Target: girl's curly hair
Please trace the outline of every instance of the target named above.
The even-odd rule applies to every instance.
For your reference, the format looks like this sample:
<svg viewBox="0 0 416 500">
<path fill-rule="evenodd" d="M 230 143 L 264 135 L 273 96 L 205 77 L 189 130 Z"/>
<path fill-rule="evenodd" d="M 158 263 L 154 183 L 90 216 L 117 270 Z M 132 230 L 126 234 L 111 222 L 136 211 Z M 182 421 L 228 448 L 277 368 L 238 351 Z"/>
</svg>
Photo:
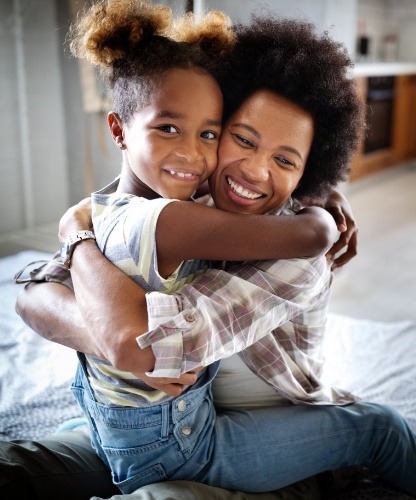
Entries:
<svg viewBox="0 0 416 500">
<path fill-rule="evenodd" d="M 237 40 L 233 51 L 227 59 L 220 82 L 224 94 L 225 120 L 242 105 L 245 100 L 257 90 L 267 89 L 277 93 L 298 105 L 309 113 L 314 119 L 314 137 L 304 174 L 298 187 L 293 194 L 299 198 L 323 196 L 340 181 L 345 180 L 349 172 L 351 159 L 358 146 L 364 126 L 364 107 L 353 80 L 348 73 L 352 63 L 346 51 L 341 44 L 330 39 L 327 33 L 321 36 L 315 34 L 313 25 L 302 21 L 274 18 L 272 14 L 263 17 L 253 16 L 251 24 L 247 26 L 237 25 L 235 29 Z"/>
<path fill-rule="evenodd" d="M 108 85 L 112 91 L 114 109 L 125 122 L 129 122 L 137 109 L 141 106 L 145 105 L 150 94 L 160 81 L 163 73 L 176 68 L 193 68 L 216 77 L 222 57 L 232 49 L 235 36 L 231 28 L 229 19 L 222 13 L 210 13 L 196 21 L 191 15 L 179 21 L 173 21 L 171 9 L 164 6 L 149 4 L 135 0 L 98 0 L 88 9 L 82 12 L 71 28 L 69 33 L 70 49 L 76 57 L 85 58 L 93 64 L 100 66 Z"/>
</svg>

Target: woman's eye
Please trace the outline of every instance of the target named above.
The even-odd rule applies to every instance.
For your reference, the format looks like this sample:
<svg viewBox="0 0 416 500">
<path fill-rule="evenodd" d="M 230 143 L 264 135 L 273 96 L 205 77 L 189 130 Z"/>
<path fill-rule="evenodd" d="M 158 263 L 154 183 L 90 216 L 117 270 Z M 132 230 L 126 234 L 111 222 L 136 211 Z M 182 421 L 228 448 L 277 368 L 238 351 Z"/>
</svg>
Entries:
<svg viewBox="0 0 416 500">
<path fill-rule="evenodd" d="M 291 161 L 286 158 L 287 157 L 277 156 L 279 157 L 275 157 L 275 161 L 280 165 L 284 167 L 284 168 L 291 169 L 295 167 L 295 164 Z"/>
<path fill-rule="evenodd" d="M 241 145 L 245 147 L 254 147 L 254 144 L 250 141 L 244 137 L 238 134 L 232 134 L 235 140 Z"/>
<path fill-rule="evenodd" d="M 201 136 L 202 138 L 211 140 L 219 138 L 217 137 L 220 135 L 215 132 L 211 131 L 206 131 L 201 134 Z"/>
<path fill-rule="evenodd" d="M 158 127 L 157 128 L 162 131 L 169 134 L 174 134 L 179 132 L 179 131 L 175 126 L 167 124 L 168 125 L 162 125 Z"/>
</svg>

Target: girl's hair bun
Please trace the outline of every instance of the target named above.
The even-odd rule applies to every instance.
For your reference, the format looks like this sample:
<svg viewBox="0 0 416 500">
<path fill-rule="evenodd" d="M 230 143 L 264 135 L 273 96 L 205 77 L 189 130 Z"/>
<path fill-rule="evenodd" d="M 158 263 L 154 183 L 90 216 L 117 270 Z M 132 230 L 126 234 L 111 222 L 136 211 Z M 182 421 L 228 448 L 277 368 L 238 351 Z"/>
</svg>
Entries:
<svg viewBox="0 0 416 500">
<path fill-rule="evenodd" d="M 150 4 L 134 0 L 99 0 L 85 13 L 81 14 L 78 20 L 72 27 L 70 33 L 70 47 L 73 54 L 78 57 L 85 58 L 95 65 L 110 66 L 116 61 L 121 59 L 138 47 L 141 42 L 149 37 L 157 35 L 167 35 L 171 28 L 172 20 L 172 12 L 170 8 L 163 6 Z"/>
<path fill-rule="evenodd" d="M 174 40 L 199 45 L 201 49 L 213 56 L 220 57 L 231 51 L 235 44 L 236 36 L 232 27 L 230 18 L 224 13 L 220 11 L 211 11 L 200 17 L 196 17 L 193 13 L 189 13 L 172 22 L 171 36 Z"/>
</svg>

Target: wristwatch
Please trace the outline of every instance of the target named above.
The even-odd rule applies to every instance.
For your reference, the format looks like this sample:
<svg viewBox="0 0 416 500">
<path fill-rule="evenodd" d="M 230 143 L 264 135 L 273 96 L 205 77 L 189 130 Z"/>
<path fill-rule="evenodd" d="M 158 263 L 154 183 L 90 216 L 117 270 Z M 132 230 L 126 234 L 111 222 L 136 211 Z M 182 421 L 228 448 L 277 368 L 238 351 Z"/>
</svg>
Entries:
<svg viewBox="0 0 416 500">
<path fill-rule="evenodd" d="M 77 244 L 84 240 L 89 239 L 96 239 L 93 232 L 89 230 L 82 230 L 68 237 L 67 239 L 61 246 L 60 256 L 65 266 L 70 267 L 70 262 L 75 248 Z"/>
</svg>

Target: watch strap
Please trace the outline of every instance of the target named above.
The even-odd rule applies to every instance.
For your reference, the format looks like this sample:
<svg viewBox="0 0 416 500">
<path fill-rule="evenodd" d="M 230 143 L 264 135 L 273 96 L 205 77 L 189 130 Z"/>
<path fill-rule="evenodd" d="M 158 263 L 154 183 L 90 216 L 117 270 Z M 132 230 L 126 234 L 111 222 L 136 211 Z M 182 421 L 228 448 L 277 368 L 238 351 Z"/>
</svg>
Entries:
<svg viewBox="0 0 416 500">
<path fill-rule="evenodd" d="M 61 253 L 62 260 L 63 260 L 65 265 L 69 268 L 71 259 L 75 248 L 81 241 L 89 239 L 96 239 L 93 231 L 89 230 L 82 230 L 73 234 L 68 237 L 63 245 Z"/>
</svg>

